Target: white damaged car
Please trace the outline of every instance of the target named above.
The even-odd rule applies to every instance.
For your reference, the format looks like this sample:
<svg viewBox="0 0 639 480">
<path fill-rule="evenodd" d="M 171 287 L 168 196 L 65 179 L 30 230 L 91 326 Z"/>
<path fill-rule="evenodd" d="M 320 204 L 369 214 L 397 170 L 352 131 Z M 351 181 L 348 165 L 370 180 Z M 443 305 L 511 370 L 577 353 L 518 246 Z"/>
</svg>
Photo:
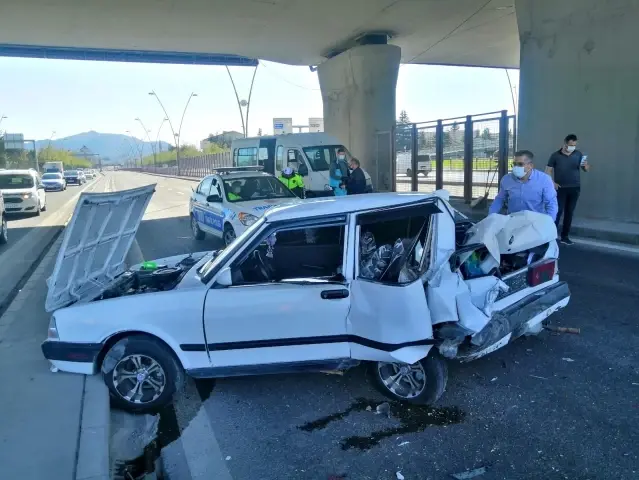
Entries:
<svg viewBox="0 0 639 480">
<path fill-rule="evenodd" d="M 126 268 L 124 260 L 155 186 L 111 193 L 83 193 L 69 224 L 48 287 L 46 310 L 52 313 L 47 339 L 42 345 L 43 354 L 58 370 L 87 374 L 101 372 L 116 404 L 133 411 L 153 410 L 169 402 L 187 375 L 197 378 L 292 372 L 340 371 L 365 362 L 377 387 L 392 398 L 417 403 L 434 403 L 444 392 L 447 376 L 446 359 L 473 360 L 498 349 L 521 335 L 539 333 L 543 320 L 569 303 L 570 293 L 566 283 L 559 281 L 554 223 L 548 216 L 527 212 L 508 216 L 492 215 L 475 226 L 450 207 L 446 194 L 384 193 L 314 200 L 270 209 L 223 250 L 180 255 Z"/>
</svg>

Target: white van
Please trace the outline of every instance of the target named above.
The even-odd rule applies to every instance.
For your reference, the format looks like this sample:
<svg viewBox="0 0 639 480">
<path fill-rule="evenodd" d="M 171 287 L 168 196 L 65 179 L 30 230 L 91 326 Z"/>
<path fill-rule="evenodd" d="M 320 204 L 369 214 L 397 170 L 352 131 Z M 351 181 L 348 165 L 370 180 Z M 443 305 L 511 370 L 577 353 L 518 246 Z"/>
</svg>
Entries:
<svg viewBox="0 0 639 480">
<path fill-rule="evenodd" d="M 289 162 L 296 162 L 295 168 L 304 178 L 307 197 L 318 197 L 334 195 L 329 185 L 329 173 L 330 163 L 336 160 L 337 150 L 344 147 L 348 160 L 351 156 L 347 149 L 335 138 L 325 133 L 297 133 L 274 136 L 267 136 L 237 139 L 232 142 L 233 166 L 238 167 L 261 165 L 265 171 L 279 177 L 283 169 L 287 167 Z M 372 185 L 370 176 L 366 173 L 367 184 Z"/>
</svg>

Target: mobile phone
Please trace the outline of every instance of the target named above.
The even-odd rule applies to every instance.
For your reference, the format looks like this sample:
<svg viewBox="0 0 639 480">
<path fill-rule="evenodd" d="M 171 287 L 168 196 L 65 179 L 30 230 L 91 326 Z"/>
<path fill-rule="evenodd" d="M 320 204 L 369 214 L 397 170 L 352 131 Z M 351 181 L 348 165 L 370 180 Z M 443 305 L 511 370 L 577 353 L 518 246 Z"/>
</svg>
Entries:
<svg viewBox="0 0 639 480">
<path fill-rule="evenodd" d="M 583 166 L 587 160 L 588 159 L 588 155 L 583 155 L 581 160 L 580 165 Z"/>
</svg>

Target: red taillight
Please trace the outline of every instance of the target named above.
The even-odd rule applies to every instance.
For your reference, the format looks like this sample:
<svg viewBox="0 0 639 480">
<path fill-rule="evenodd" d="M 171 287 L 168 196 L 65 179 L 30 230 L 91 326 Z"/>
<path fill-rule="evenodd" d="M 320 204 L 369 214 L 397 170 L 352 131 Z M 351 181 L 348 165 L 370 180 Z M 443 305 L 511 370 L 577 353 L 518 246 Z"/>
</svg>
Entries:
<svg viewBox="0 0 639 480">
<path fill-rule="evenodd" d="M 549 281 L 553 279 L 555 273 L 556 263 L 555 259 L 548 259 L 528 268 L 527 277 L 527 282 L 529 286 L 533 287 Z"/>
</svg>

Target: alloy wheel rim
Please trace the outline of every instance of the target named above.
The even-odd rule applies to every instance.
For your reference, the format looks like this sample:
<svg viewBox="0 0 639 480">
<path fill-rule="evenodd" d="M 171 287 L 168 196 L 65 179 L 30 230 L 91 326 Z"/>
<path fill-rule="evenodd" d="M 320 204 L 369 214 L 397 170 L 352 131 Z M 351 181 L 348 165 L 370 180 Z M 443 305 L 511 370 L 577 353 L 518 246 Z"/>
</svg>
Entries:
<svg viewBox="0 0 639 480">
<path fill-rule="evenodd" d="M 144 404 L 149 403 L 157 399 L 164 391 L 166 384 L 166 376 L 164 371 L 160 364 L 155 360 L 148 356 L 140 354 L 132 354 L 122 358 L 115 367 L 113 373 L 113 385 L 119 395 L 125 400 L 131 403 L 140 404 Z"/>
<path fill-rule="evenodd" d="M 377 369 L 380 380 L 389 391 L 400 398 L 409 399 L 414 398 L 424 391 L 426 384 L 426 375 L 422 364 L 418 362 L 412 365 L 400 363 L 389 363 L 379 362 Z"/>
<path fill-rule="evenodd" d="M 227 246 L 231 244 L 235 239 L 235 235 L 233 230 L 229 229 L 227 229 L 225 233 L 225 243 Z"/>
<path fill-rule="evenodd" d="M 199 228 L 198 227 L 194 217 L 191 217 L 191 222 L 192 230 L 194 237 L 198 235 Z"/>
</svg>

